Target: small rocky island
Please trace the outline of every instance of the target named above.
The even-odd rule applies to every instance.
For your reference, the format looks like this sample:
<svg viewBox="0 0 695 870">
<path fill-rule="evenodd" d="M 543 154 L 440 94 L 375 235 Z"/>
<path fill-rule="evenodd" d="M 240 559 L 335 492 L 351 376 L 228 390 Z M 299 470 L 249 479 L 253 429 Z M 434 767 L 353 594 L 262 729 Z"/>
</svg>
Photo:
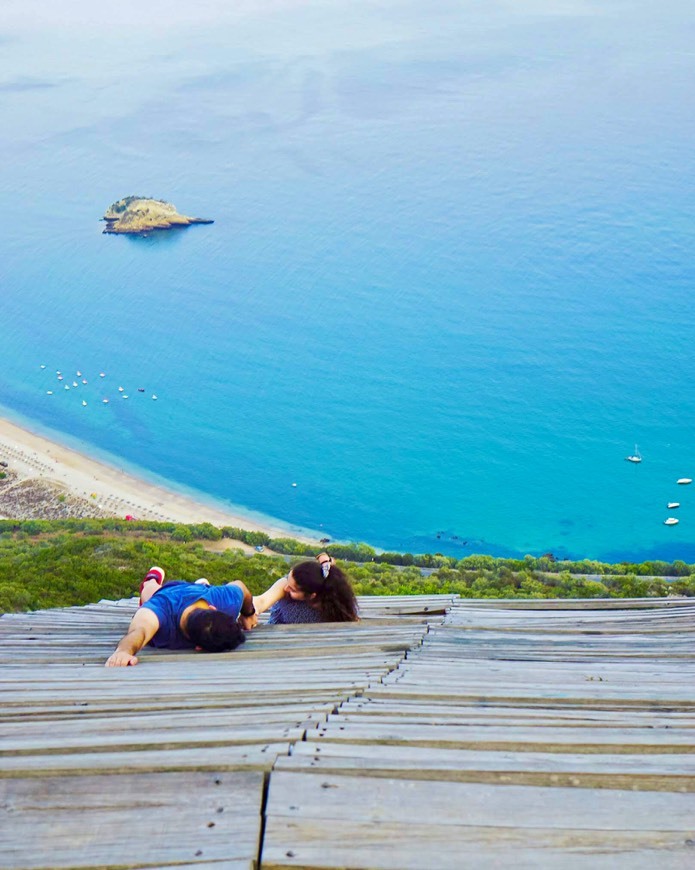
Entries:
<svg viewBox="0 0 695 870">
<path fill-rule="evenodd" d="M 212 224 L 213 220 L 186 216 L 179 214 L 175 206 L 165 201 L 135 196 L 128 196 L 110 205 L 102 219 L 107 223 L 103 233 L 128 234 L 145 234 L 153 230 L 164 230 L 196 224 Z"/>
</svg>

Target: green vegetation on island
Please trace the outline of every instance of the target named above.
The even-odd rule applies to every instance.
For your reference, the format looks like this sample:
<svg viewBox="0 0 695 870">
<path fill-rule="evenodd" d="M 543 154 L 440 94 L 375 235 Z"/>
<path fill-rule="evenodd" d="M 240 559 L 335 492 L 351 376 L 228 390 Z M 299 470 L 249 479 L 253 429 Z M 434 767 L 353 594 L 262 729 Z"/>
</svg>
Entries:
<svg viewBox="0 0 695 870">
<path fill-rule="evenodd" d="M 74 519 L 66 520 L 0 520 L 0 613 L 92 603 L 102 598 L 117 599 L 134 595 L 141 577 L 152 563 L 164 566 L 170 578 L 193 579 L 206 576 L 213 584 L 242 579 L 255 595 L 288 570 L 288 562 L 314 555 L 317 548 L 291 539 L 274 539 L 265 534 L 230 527 L 218 528 L 207 523 L 195 525 L 109 519 Z M 695 566 L 678 561 L 610 564 L 587 560 L 575 562 L 555 561 L 552 557 L 504 559 L 478 554 L 459 559 L 438 554 L 419 555 L 377 552 L 368 545 L 356 544 L 329 544 L 327 548 L 351 577 L 356 593 L 381 595 L 455 593 L 468 598 L 608 598 L 663 597 L 670 595 L 695 596 Z M 238 540 L 263 549 L 251 557 L 236 549 L 221 549 L 223 538 Z"/>
</svg>

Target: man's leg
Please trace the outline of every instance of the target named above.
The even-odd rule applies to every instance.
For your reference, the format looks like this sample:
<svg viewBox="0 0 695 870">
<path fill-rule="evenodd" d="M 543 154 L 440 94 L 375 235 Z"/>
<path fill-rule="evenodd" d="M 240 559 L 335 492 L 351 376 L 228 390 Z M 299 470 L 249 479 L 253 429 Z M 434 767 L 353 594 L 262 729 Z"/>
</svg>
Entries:
<svg viewBox="0 0 695 870">
<path fill-rule="evenodd" d="M 142 605 L 152 597 L 161 587 L 164 581 L 165 575 L 165 571 L 157 566 L 152 566 L 140 584 L 140 597 L 139 604 Z"/>
</svg>

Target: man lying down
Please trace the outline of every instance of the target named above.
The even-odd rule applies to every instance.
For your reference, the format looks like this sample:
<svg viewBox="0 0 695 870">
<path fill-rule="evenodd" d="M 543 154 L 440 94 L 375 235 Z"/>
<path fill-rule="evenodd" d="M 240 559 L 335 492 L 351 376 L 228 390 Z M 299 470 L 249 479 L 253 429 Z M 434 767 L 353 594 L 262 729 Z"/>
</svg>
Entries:
<svg viewBox="0 0 695 870">
<path fill-rule="evenodd" d="M 161 568 L 153 566 L 140 585 L 140 606 L 133 617 L 127 631 L 114 652 L 105 663 L 106 667 L 134 666 L 138 663 L 137 653 L 147 644 L 160 648 L 177 649 L 194 649 L 216 652 L 233 650 L 245 641 L 244 630 L 250 630 L 257 625 L 257 613 L 263 612 L 284 596 L 287 577 L 277 581 L 263 594 L 254 598 L 243 582 L 234 581 L 222 586 L 211 586 L 204 578 L 195 582 L 179 581 L 164 582 L 165 573 Z"/>
</svg>

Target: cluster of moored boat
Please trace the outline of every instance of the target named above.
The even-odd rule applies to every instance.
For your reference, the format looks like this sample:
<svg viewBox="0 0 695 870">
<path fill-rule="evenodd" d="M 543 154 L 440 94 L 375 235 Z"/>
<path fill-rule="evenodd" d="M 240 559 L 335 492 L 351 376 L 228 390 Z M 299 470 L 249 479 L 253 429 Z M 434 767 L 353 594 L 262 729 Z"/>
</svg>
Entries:
<svg viewBox="0 0 695 870">
<path fill-rule="evenodd" d="M 676 525 L 680 522 L 677 517 L 669 516 L 664 520 L 664 524 L 669 526 Z M 678 485 L 688 485 L 693 482 L 693 478 L 680 478 L 676 481 Z M 680 508 L 680 502 L 672 501 L 674 502 L 668 502 L 667 509 L 672 510 Z"/>
<path fill-rule="evenodd" d="M 637 464 L 642 462 L 642 457 L 636 444 L 634 453 L 625 457 L 626 461 L 627 461 Z M 664 525 L 672 526 L 677 525 L 679 521 L 678 517 L 668 516 L 664 521 Z M 692 478 L 683 477 L 676 481 L 677 485 L 688 485 L 694 482 Z M 674 510 L 680 508 L 680 502 L 675 501 L 671 501 L 667 503 L 667 510 Z"/>
<path fill-rule="evenodd" d="M 56 375 L 58 386 L 62 386 L 64 391 L 68 391 L 88 385 L 89 381 L 80 370 L 76 370 L 74 378 L 64 375 L 62 371 L 57 370 Z M 131 398 L 123 386 L 118 386 L 118 393 L 120 398 L 126 400 Z M 147 391 L 144 387 L 138 387 L 136 392 L 143 394 Z M 107 396 L 102 399 L 102 404 L 109 404 L 110 400 Z M 103 371 L 99 373 L 99 378 L 105 379 L 108 376 Z M 54 396 L 54 390 L 50 389 L 45 392 L 49 396 Z M 81 403 L 83 407 L 87 407 L 88 403 L 86 399 L 82 399 Z M 155 393 L 151 393 L 151 399 L 157 401 L 158 397 Z M 40 369 L 46 369 L 46 364 L 41 364 Z"/>
</svg>

